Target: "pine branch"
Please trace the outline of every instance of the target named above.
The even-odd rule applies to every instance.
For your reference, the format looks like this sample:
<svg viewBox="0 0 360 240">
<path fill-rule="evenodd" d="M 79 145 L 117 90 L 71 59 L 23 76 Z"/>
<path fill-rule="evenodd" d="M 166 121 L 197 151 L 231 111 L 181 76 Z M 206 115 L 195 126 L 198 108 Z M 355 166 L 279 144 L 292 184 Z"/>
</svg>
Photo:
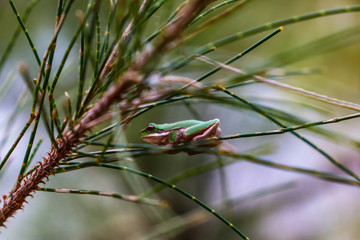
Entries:
<svg viewBox="0 0 360 240">
<path fill-rule="evenodd" d="M 56 140 L 56 147 L 54 144 L 41 163 L 39 162 L 34 171 L 21 181 L 8 196 L 3 195 L 4 202 L 0 212 L 0 226 L 5 226 L 4 224 L 9 217 L 13 216 L 18 209 L 22 209 L 27 197 L 31 195 L 38 190 L 38 185 L 41 183 L 45 184 L 45 180 L 53 173 L 53 169 L 59 165 L 59 161 L 71 155 L 73 147 L 74 149 L 81 138 L 96 125 L 98 119 L 102 117 L 111 107 L 115 102 L 120 102 L 126 98 L 126 93 L 135 86 L 140 84 L 144 79 L 142 73 L 147 66 L 154 61 L 154 55 L 159 57 L 161 53 L 167 50 L 171 43 L 175 41 L 185 29 L 186 27 L 211 0 L 195 0 L 179 13 L 180 17 L 179 21 L 175 22 L 168 27 L 162 40 L 156 46 L 153 51 L 147 52 L 143 52 L 130 69 L 117 79 L 115 83 L 98 101 L 74 127 L 65 129 L 61 137 Z M 115 61 L 117 57 L 115 47 L 109 59 L 113 59 Z M 111 60 L 104 69 L 110 69 L 113 63 Z M 141 87 L 138 92 L 141 94 Z"/>
</svg>

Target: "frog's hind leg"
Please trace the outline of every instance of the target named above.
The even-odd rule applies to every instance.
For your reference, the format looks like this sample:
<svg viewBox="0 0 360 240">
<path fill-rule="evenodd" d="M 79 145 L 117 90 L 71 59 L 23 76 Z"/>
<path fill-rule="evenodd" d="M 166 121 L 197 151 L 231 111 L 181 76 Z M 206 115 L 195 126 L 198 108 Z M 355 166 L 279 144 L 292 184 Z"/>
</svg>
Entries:
<svg viewBox="0 0 360 240">
<path fill-rule="evenodd" d="M 204 132 L 202 134 L 195 136 L 192 140 L 193 142 L 202 141 L 213 137 L 217 137 L 221 136 L 221 129 L 219 127 L 219 121 L 218 121 L 211 125 L 207 128 L 205 128 Z"/>
</svg>

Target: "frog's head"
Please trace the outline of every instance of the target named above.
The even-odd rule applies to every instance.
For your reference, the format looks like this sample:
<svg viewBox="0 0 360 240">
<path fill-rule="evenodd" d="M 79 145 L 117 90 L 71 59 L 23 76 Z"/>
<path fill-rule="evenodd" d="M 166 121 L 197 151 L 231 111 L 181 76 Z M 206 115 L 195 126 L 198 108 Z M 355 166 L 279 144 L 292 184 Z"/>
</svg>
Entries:
<svg viewBox="0 0 360 240">
<path fill-rule="evenodd" d="M 152 144 L 159 145 L 165 145 L 169 143 L 169 137 L 172 131 L 171 129 L 161 129 L 154 123 L 150 123 L 146 128 L 140 131 L 140 138 L 145 141 Z"/>
</svg>

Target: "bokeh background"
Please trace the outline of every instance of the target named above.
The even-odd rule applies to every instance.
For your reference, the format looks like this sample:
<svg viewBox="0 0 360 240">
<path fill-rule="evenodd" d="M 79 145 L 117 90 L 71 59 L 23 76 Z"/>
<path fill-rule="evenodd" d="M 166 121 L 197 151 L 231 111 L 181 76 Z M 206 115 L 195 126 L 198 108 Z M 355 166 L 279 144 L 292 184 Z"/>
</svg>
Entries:
<svg viewBox="0 0 360 240">
<path fill-rule="evenodd" d="M 177 185 L 216 209 L 231 208 L 220 212 L 252 239 L 275 239 L 279 240 L 300 239 L 358 239 L 359 233 L 360 188 L 320 180 L 292 172 L 287 172 L 240 161 L 220 169 L 186 179 Z M 158 195 L 170 202 L 171 209 L 161 209 L 104 197 L 37 192 L 32 200 L 7 223 L 7 229 L 1 229 L 0 239 L 195 239 L 238 239 L 236 235 L 216 218 L 186 198 L 171 190 L 165 189 Z M 269 68 L 276 67 L 280 71 L 317 70 L 317 74 L 287 76 L 284 81 L 295 86 L 344 100 L 360 103 L 360 13 L 357 12 L 325 17 L 286 26 L 285 30 L 233 65 L 241 69 L 251 69 L 265 63 Z M 354 0 L 291 0 L 254 0 L 235 14 L 208 29 L 192 40 L 180 52 L 267 22 L 328 8 L 360 4 Z M 262 156 L 270 160 L 291 165 L 341 173 L 317 152 L 290 134 L 274 136 L 238 139 L 229 141 L 238 152 L 263 152 Z M 273 107 L 302 117 L 310 122 L 354 113 L 352 111 L 330 105 L 267 86 L 257 84 L 235 90 L 237 94 L 251 101 Z M 6 124 L 7 117 L 13 110 L 13 105 L 20 93 L 26 88 L 17 71 L 20 64 L 27 64 L 32 77 L 36 76 L 38 68 L 25 37 L 21 35 L 11 56 L 0 75 L 0 84 L 11 75 L 17 79 L 0 103 L 0 136 L 10 138 L 0 152 L 2 158 L 29 116 L 29 107 L 19 114 L 10 129 Z M 325 138 L 305 130 L 299 131 L 331 155 L 356 172 L 360 174 L 359 118 L 325 126 L 326 130 L 338 133 L 342 137 L 334 139 Z M 235 134 L 278 129 L 275 125 L 253 112 L 200 102 L 192 105 L 203 120 L 220 118 L 223 136 Z M 46 186 L 60 188 L 93 189 L 135 194 L 124 182 L 123 173 L 89 168 L 52 177 Z M 183 153 L 139 158 L 133 163 L 127 163 L 163 179 L 171 177 L 186 169 L 208 162 L 217 161 L 214 156 L 202 154 L 191 157 Z M 26 24 L 41 57 L 52 36 L 57 1 L 39 1 Z M 151 122 L 173 122 L 195 117 L 183 104 L 176 103 L 158 107 L 134 120 L 125 132 L 123 142 L 140 143 L 137 132 Z M 316 48 L 298 56 L 298 60 L 284 66 L 271 65 L 272 56 L 349 28 L 355 28 L 353 37 L 344 36 L 336 42 L 323 41 L 325 50 L 320 52 Z M 16 19 L 7 1 L 3 0 L 0 4 L 0 53 L 2 53 L 17 25 Z M 73 50 L 56 96 L 59 102 L 65 100 L 64 91 L 71 93 L 76 90 L 78 52 Z M 24 139 L 11 158 L 11 165 L 0 177 L 0 192 L 4 194 L 10 190 L 20 166 L 26 147 Z M 76 9 L 84 9 L 87 1 L 77 1 L 60 36 L 55 64 L 59 64 L 62 55 L 78 23 L 75 14 Z M 245 49 L 266 34 L 262 33 L 233 43 L 218 49 L 208 56 L 215 60 L 222 61 Z M 198 62 L 176 74 L 196 78 L 212 67 Z M 162 10 L 149 21 L 149 33 L 158 26 L 167 12 Z M 49 148 L 46 132 L 42 130 L 37 137 L 45 136 L 37 156 L 39 160 Z M 211 81 L 220 81 L 232 73 L 221 71 L 212 77 Z M 24 11 L 27 1 L 14 1 L 20 12 Z M 140 179 L 141 184 L 145 190 L 155 183 Z M 170 1 L 166 9 L 175 8 L 181 1 Z M 108 3 L 104 2 L 102 17 L 106 16 Z M 274 187 L 279 188 L 266 195 L 264 191 Z M 162 231 L 169 232 L 164 235 L 155 235 Z M 263 193 L 256 197 L 253 193 Z"/>
</svg>

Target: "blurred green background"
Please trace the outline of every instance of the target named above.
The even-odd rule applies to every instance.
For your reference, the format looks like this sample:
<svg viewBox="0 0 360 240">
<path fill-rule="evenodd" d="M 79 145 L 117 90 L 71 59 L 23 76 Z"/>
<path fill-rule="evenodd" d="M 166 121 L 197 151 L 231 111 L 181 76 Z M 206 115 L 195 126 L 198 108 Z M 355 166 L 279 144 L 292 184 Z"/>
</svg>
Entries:
<svg viewBox="0 0 360 240">
<path fill-rule="evenodd" d="M 360 234 L 359 229 L 360 190 L 355 187 L 332 183 L 290 172 L 281 171 L 245 162 L 239 162 L 224 168 L 223 172 L 216 170 L 187 179 L 178 185 L 216 209 L 231 205 L 231 210 L 221 212 L 252 239 L 275 239 L 279 240 L 300 239 L 357 239 Z M 239 239 L 233 232 L 212 215 L 199 208 L 196 204 L 171 190 L 165 189 L 158 195 L 170 202 L 171 209 L 160 209 L 103 197 L 37 192 L 32 200 L 7 223 L 7 229 L 1 229 L 0 239 L 212 239 Z M 319 74 L 289 76 L 285 78 L 284 82 L 336 98 L 360 103 L 360 13 L 357 12 L 325 17 L 286 26 L 282 32 L 233 65 L 241 69 L 248 70 L 264 64 L 270 68 L 279 67 L 283 71 L 294 71 L 306 69 L 321 69 Z M 236 13 L 206 30 L 179 50 L 179 53 L 221 38 L 271 21 L 324 9 L 360 4 L 359 1 L 305 0 L 254 0 Z M 289 134 L 275 136 L 237 139 L 229 141 L 239 153 L 250 149 L 264 151 L 267 159 L 291 165 L 337 172 L 339 171 L 318 153 Z M 249 100 L 277 108 L 301 116 L 308 121 L 317 121 L 353 113 L 347 110 L 270 87 L 256 84 L 236 90 L 237 94 Z M 223 136 L 235 134 L 278 129 L 272 123 L 252 112 L 199 102 L 193 105 L 203 120 L 220 118 Z M 88 168 L 80 171 L 65 173 L 51 179 L 45 186 L 63 188 L 94 189 L 134 194 L 124 182 L 123 173 L 94 168 Z M 346 139 L 351 138 L 360 141 L 359 118 L 324 127 L 345 136 L 343 141 L 331 141 L 305 131 L 299 131 L 330 154 L 356 172 L 360 172 L 360 155 L 359 146 L 349 145 Z M 216 160 L 213 156 L 202 154 L 190 157 L 182 152 L 176 155 L 151 156 L 135 160 L 141 170 L 164 179 L 175 175 L 185 169 Z M 25 24 L 41 56 L 53 34 L 56 1 L 40 1 Z M 126 130 L 124 140 L 133 143 L 140 143 L 137 132 L 151 122 L 173 122 L 195 117 L 184 105 L 175 103 L 159 107 L 134 120 Z M 26 39 L 21 33 L 14 50 L 0 76 L 0 82 L 16 69 L 21 61 L 27 63 L 33 78 L 37 75 L 38 68 Z M 278 67 L 275 55 L 352 27 L 354 38 L 344 35 L 335 42 L 323 40 L 323 46 L 301 52 L 294 58 L 300 60 Z M 0 4 L 0 53 L 2 53 L 17 25 L 17 21 L 7 1 L 3 0 Z M 60 59 L 78 23 L 75 14 L 76 9 L 84 9 L 87 1 L 77 1 L 72 10 L 60 35 L 55 63 L 59 65 Z M 65 99 L 63 92 L 67 91 L 71 94 L 76 88 L 78 52 L 72 51 L 72 58 L 68 63 L 56 96 L 59 102 Z M 222 62 L 245 49 L 265 35 L 261 33 L 218 49 L 208 56 Z M 26 146 L 18 148 L 13 157 L 11 167 L 1 179 L 0 188 L 2 194 L 9 191 L 16 175 Z M 25 86 L 19 76 L 15 73 L 18 79 L 0 104 L 1 110 L 4 116 L 11 111 L 11 104 Z M 196 78 L 212 67 L 198 62 L 174 74 Z M 170 1 L 165 9 L 149 20 L 146 36 L 161 23 L 168 10 L 176 7 L 181 1 Z M 238 201 L 256 192 L 287 183 L 295 185 L 285 190 L 245 201 Z M 11 129 L 11 139 L 15 139 L 21 126 L 28 116 L 26 111 L 13 125 L 20 127 Z M 152 234 L 176 225 L 180 226 L 172 232 L 178 236 L 164 235 L 152 238 Z M 211 78 L 215 83 L 232 74 L 222 70 Z M 45 141 L 37 155 L 38 159 L 46 153 L 50 142 Z M 14 1 L 21 13 L 29 1 Z M 108 2 L 103 2 L 102 19 L 107 15 Z M 144 189 L 155 183 L 140 179 Z M 2 118 L 0 133 L 4 132 L 4 122 Z M 6 153 L 5 149 L 1 153 L 1 157 Z M 38 135 L 47 136 L 45 132 Z"/>
</svg>

